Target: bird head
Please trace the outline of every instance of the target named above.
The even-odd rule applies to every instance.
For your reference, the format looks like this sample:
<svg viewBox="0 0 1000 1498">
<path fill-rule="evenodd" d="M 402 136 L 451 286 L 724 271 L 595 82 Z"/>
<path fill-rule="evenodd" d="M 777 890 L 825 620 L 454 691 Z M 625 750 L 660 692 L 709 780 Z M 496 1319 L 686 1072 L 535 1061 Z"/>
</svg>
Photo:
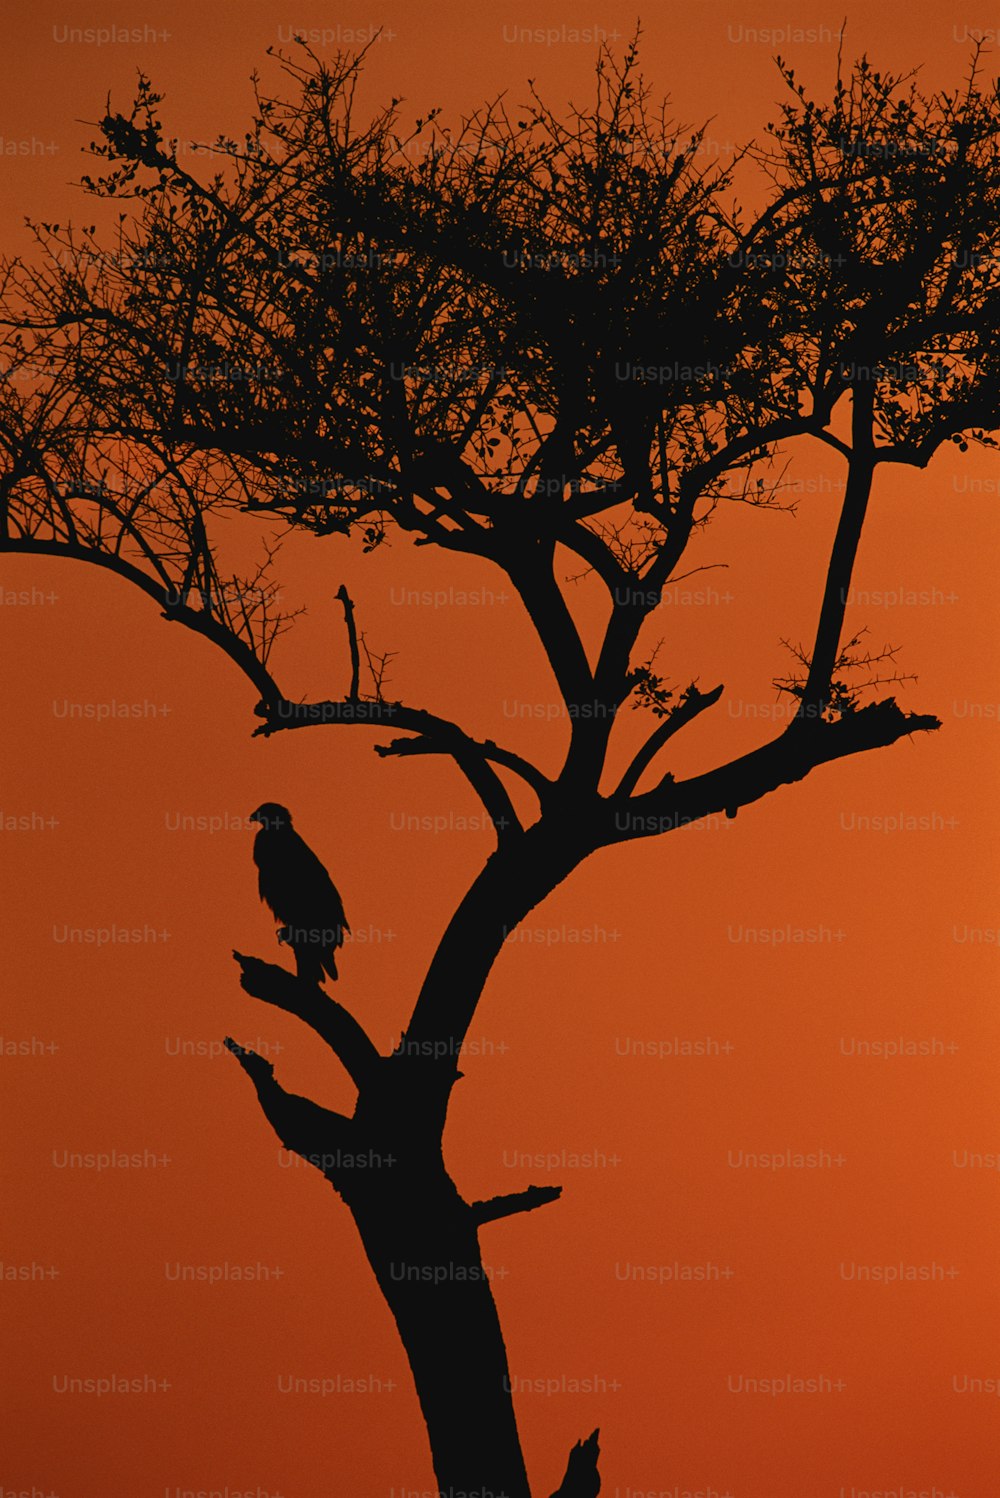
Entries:
<svg viewBox="0 0 1000 1498">
<path fill-rule="evenodd" d="M 249 821 L 258 823 L 267 830 L 275 830 L 290 827 L 292 819 L 289 810 L 278 803 L 264 802 L 250 814 Z"/>
</svg>

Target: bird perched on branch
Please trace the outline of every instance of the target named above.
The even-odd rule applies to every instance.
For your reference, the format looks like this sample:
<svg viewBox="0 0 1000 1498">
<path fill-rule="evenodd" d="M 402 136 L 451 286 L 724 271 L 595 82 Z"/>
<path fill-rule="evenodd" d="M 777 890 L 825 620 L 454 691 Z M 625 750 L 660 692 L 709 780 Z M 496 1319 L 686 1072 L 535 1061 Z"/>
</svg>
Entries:
<svg viewBox="0 0 1000 1498">
<path fill-rule="evenodd" d="M 336 953 L 349 929 L 340 895 L 321 861 L 293 828 L 291 813 L 278 803 L 263 803 L 249 817 L 261 826 L 254 840 L 253 857 L 259 872 L 259 896 L 283 924 L 278 933 L 279 940 L 293 947 L 298 977 L 319 985 L 327 974 L 337 980 Z"/>
</svg>

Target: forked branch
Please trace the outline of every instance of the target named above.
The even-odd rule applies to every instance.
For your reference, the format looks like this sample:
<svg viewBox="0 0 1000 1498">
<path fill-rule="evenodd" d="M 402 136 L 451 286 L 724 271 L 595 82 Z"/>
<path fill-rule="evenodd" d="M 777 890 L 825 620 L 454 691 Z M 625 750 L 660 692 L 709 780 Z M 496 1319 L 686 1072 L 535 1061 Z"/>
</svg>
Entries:
<svg viewBox="0 0 1000 1498">
<path fill-rule="evenodd" d="M 298 1017 L 318 1034 L 334 1052 L 359 1089 L 370 1079 L 381 1057 L 366 1031 L 349 1011 L 315 984 L 308 983 L 279 966 L 234 951 L 233 955 L 241 969 L 240 986 L 250 995 Z"/>
<path fill-rule="evenodd" d="M 800 781 L 819 765 L 876 748 L 887 747 L 913 732 L 938 730 L 942 723 L 933 715 L 903 712 L 892 697 L 848 714 L 834 722 L 795 719 L 778 738 L 709 772 L 681 781 L 666 780 L 650 792 L 633 797 L 628 804 L 628 814 L 623 824 L 620 805 L 608 830 L 607 843 L 655 835 L 721 811 L 734 818 L 739 808 L 761 799 L 782 785 Z"/>
<path fill-rule="evenodd" d="M 242 1047 L 229 1036 L 224 1043 L 253 1084 L 263 1113 L 285 1148 L 299 1155 L 329 1177 L 330 1161 L 335 1161 L 351 1141 L 351 1124 L 349 1119 L 306 1098 L 285 1091 L 275 1079 L 273 1065 L 251 1049 Z"/>
<path fill-rule="evenodd" d="M 520 824 L 503 783 L 491 768 L 493 763 L 514 771 L 535 793 L 542 804 L 552 790 L 552 782 L 530 761 L 490 740 L 478 741 L 451 721 L 430 712 L 398 702 L 362 698 L 308 703 L 262 701 L 254 711 L 264 720 L 254 736 L 267 736 L 283 731 L 317 724 L 383 726 L 414 733 L 416 739 L 399 739 L 375 748 L 381 757 L 442 753 L 452 756 L 481 798 L 496 826 L 506 824 L 516 830 Z"/>
<path fill-rule="evenodd" d="M 724 688 L 722 684 L 706 693 L 702 693 L 692 683 L 674 708 L 666 715 L 635 756 L 623 776 L 616 790 L 616 797 L 627 797 L 631 795 L 645 770 L 663 745 L 688 723 L 719 700 Z"/>
</svg>

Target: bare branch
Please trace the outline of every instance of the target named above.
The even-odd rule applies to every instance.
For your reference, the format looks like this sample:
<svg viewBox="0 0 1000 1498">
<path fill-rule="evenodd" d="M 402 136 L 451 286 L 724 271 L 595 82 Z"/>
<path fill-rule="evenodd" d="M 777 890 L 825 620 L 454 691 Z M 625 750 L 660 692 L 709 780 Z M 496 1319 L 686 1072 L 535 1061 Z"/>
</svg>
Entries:
<svg viewBox="0 0 1000 1498">
<path fill-rule="evenodd" d="M 860 705 L 859 696 L 861 692 L 891 685 L 896 686 L 916 681 L 916 675 L 894 670 L 883 675 L 877 671 L 886 661 L 895 665 L 898 647 L 887 644 L 877 650 L 862 648 L 861 642 L 868 629 L 864 627 L 840 648 L 834 666 L 822 714 L 830 720 L 856 711 Z M 777 690 L 801 700 L 805 693 L 809 667 L 809 657 L 801 646 L 782 639 L 781 643 L 805 669 L 805 675 L 775 678 L 772 683 Z M 858 679 L 859 672 L 868 672 L 868 676 Z"/>
<path fill-rule="evenodd" d="M 375 746 L 375 753 L 382 757 L 402 757 L 433 754 L 448 754 L 453 758 L 477 793 L 493 824 L 499 843 L 506 834 L 523 832 L 523 827 L 507 789 L 490 764 L 485 748 L 471 740 L 450 743 L 419 736 L 412 739 L 396 739 L 385 745 Z"/>
<path fill-rule="evenodd" d="M 552 791 L 552 782 L 528 760 L 490 740 L 479 742 L 451 721 L 420 708 L 413 708 L 399 702 L 388 702 L 363 698 L 353 702 L 349 700 L 311 703 L 294 703 L 284 699 L 277 702 L 262 702 L 254 711 L 266 721 L 255 732 L 255 736 L 269 736 L 273 733 L 317 724 L 356 725 L 398 728 L 421 735 L 429 746 L 419 751 L 404 751 L 398 747 L 400 740 L 376 749 L 384 756 L 406 752 L 448 753 L 457 759 L 459 754 L 477 755 L 482 759 L 502 765 L 518 774 L 542 800 Z"/>
<path fill-rule="evenodd" d="M 348 594 L 346 586 L 342 583 L 336 596 L 342 603 L 348 635 L 352 672 L 348 700 L 354 702 L 358 700 L 359 689 L 360 659 L 357 631 L 354 614 L 354 605 Z"/>
<path fill-rule="evenodd" d="M 552 570 L 553 549 L 550 544 L 540 555 L 537 551 L 529 558 L 510 559 L 509 573 L 542 643 L 565 703 L 570 710 L 584 702 L 593 690 L 594 681 L 581 636 Z M 582 720 L 575 716 L 574 727 Z"/>
<path fill-rule="evenodd" d="M 496 1196 L 492 1198 L 471 1203 L 471 1210 L 478 1225 L 520 1213 L 530 1211 L 559 1198 L 563 1188 L 558 1186 L 530 1186 L 520 1192 Z"/>
<path fill-rule="evenodd" d="M 247 641 L 231 629 L 207 609 L 195 609 L 175 597 L 175 590 L 161 583 L 118 554 L 90 548 L 68 546 L 64 543 L 25 537 L 0 537 L 0 552 L 28 554 L 82 561 L 115 573 L 134 584 L 160 605 L 165 619 L 182 624 L 220 648 L 243 672 L 262 695 L 270 710 L 276 710 L 283 697 L 271 673 Z"/>
<path fill-rule="evenodd" d="M 368 1081 L 382 1058 L 364 1028 L 346 1008 L 324 992 L 317 984 L 309 984 L 281 967 L 235 951 L 233 955 L 241 968 L 240 986 L 250 995 L 298 1017 L 318 1034 L 338 1057 L 359 1089 Z"/>
<path fill-rule="evenodd" d="M 841 513 L 831 553 L 810 667 L 799 711 L 801 715 L 821 714 L 828 701 L 832 674 L 836 664 L 851 578 L 868 504 L 874 473 L 873 425 L 874 382 L 869 380 L 855 384 L 853 391 L 852 429 L 852 453 Z"/>
<path fill-rule="evenodd" d="M 662 746 L 688 723 L 719 700 L 724 689 L 722 684 L 706 693 L 701 693 L 695 685 L 691 684 L 678 703 L 664 718 L 632 760 L 615 791 L 615 797 L 629 797 L 646 769 Z"/>
<path fill-rule="evenodd" d="M 361 632 L 360 637 L 360 643 L 365 655 L 366 663 L 373 687 L 375 700 L 380 702 L 384 700 L 383 689 L 389 664 L 397 652 L 387 651 L 380 654 L 369 647 L 365 632 Z"/>
<path fill-rule="evenodd" d="M 224 1043 L 253 1084 L 263 1112 L 285 1148 L 298 1154 L 330 1178 L 331 1165 L 350 1144 L 352 1137 L 350 1120 L 335 1112 L 328 1110 L 311 1100 L 285 1091 L 275 1079 L 273 1065 L 251 1049 L 242 1047 L 229 1036 Z"/>
<path fill-rule="evenodd" d="M 940 729 L 940 720 L 934 716 L 903 712 L 891 697 L 854 712 L 832 723 L 817 719 L 795 719 L 780 737 L 718 768 L 683 781 L 666 780 L 650 792 L 631 798 L 625 811 L 618 807 L 609 823 L 605 843 L 659 834 L 720 811 L 734 818 L 739 808 L 761 799 L 780 786 L 800 781 L 818 766 L 846 756 L 888 746 L 913 733 Z"/>
</svg>

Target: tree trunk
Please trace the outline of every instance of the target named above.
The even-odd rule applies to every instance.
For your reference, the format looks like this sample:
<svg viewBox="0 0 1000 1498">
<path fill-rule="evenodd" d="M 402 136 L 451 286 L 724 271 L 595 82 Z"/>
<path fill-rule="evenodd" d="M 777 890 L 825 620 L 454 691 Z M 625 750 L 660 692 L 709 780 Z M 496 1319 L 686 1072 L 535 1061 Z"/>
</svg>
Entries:
<svg viewBox="0 0 1000 1498">
<path fill-rule="evenodd" d="M 442 1137 L 451 1089 L 459 1075 L 460 1049 L 492 966 L 508 934 L 589 852 L 578 830 L 558 818 L 556 826 L 543 822 L 512 838 L 491 857 L 457 909 L 436 952 L 401 1047 L 360 1090 L 353 1124 L 374 1158 L 393 1166 L 352 1174 L 349 1185 L 336 1181 L 355 1219 L 370 1263 L 403 1341 L 427 1427 L 438 1486 L 444 1494 L 482 1493 L 484 1498 L 531 1498 L 515 1417 L 506 1350 L 493 1293 L 482 1262 L 475 1209 L 461 1198 L 443 1163 Z"/>
<path fill-rule="evenodd" d="M 384 1076 L 376 1109 L 403 1110 L 410 1114 L 410 1126 L 421 1128 L 440 1143 L 452 1087 L 458 1078 L 460 1054 L 493 965 L 505 942 L 520 924 L 598 845 L 587 822 L 588 807 L 580 805 L 571 813 L 550 813 L 532 827 L 506 841 L 489 859 L 464 896 L 442 936 L 422 984 L 401 1049 Z M 367 1117 L 370 1091 L 360 1097 L 357 1118 Z"/>
<path fill-rule="evenodd" d="M 405 1350 L 427 1428 L 438 1487 L 445 1496 L 476 1493 L 486 1498 L 531 1498 L 513 1407 L 506 1350 L 491 1287 L 483 1266 L 472 1209 L 461 1198 L 442 1167 L 416 1171 L 413 1161 L 390 1152 L 394 1167 L 371 1172 L 361 1190 L 351 1190 L 348 1201 L 381 1291 L 394 1317 Z"/>
</svg>

